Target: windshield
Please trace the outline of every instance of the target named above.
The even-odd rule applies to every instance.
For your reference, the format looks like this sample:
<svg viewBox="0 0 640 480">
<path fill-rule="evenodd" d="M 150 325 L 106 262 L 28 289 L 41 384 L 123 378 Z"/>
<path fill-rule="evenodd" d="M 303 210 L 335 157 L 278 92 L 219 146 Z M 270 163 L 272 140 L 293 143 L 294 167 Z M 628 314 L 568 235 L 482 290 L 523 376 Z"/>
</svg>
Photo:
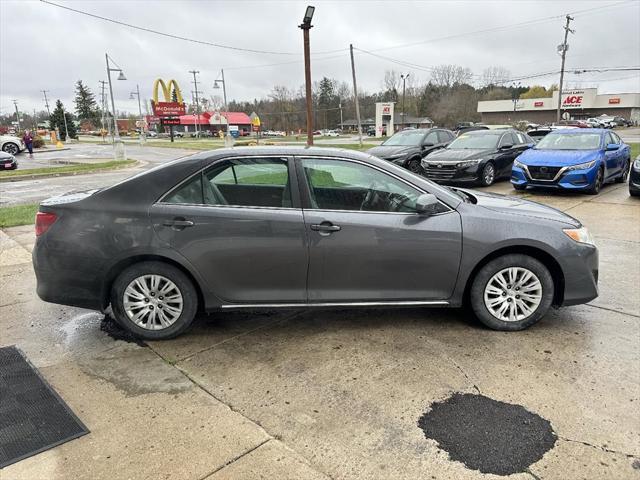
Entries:
<svg viewBox="0 0 640 480">
<path fill-rule="evenodd" d="M 571 133 L 551 133 L 542 138 L 535 148 L 535 149 L 542 150 L 592 150 L 600 148 L 600 135 L 596 133 L 581 133 L 577 134 Z"/>
<path fill-rule="evenodd" d="M 424 135 L 424 131 L 414 130 L 407 130 L 405 131 L 399 132 L 394 135 L 381 144 L 383 145 L 388 146 L 418 146 L 421 142 Z"/>
<path fill-rule="evenodd" d="M 500 135 L 488 134 L 478 135 L 462 134 L 451 143 L 446 149 L 487 149 L 496 148 Z"/>
</svg>

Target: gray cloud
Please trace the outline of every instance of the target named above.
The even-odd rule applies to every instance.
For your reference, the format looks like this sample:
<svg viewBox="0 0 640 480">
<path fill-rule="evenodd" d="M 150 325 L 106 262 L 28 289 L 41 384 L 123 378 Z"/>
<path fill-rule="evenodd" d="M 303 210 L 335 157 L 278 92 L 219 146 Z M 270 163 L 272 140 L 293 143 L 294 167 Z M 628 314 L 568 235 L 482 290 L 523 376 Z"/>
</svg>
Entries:
<svg viewBox="0 0 640 480">
<path fill-rule="evenodd" d="M 307 2 L 145 1 L 80 1 L 59 3 L 133 24 L 213 42 L 261 50 L 299 52 L 295 56 L 260 54 L 221 49 L 157 36 L 66 11 L 37 1 L 0 0 L 0 16 L 4 19 L 0 35 L 0 107 L 2 114 L 14 109 L 10 99 L 19 99 L 21 110 L 43 109 L 41 89 L 50 89 L 50 99 L 60 98 L 71 109 L 74 83 L 80 78 L 97 93 L 99 80 L 106 79 L 104 56 L 106 51 L 125 71 L 128 81 L 113 83 L 117 109 L 137 111 L 137 103 L 128 96 L 138 83 L 143 97 L 149 99 L 154 78 L 176 78 L 188 99 L 192 88 L 188 70 L 197 69 L 205 97 L 222 94 L 211 87 L 221 68 L 225 68 L 229 99 L 242 100 L 265 97 L 275 84 L 297 89 L 303 83 L 302 34 L 298 28 Z M 619 3 L 583 1 L 462 1 L 432 2 L 318 1 L 311 34 L 312 52 L 343 50 L 332 54 L 313 54 L 312 75 L 315 81 L 327 75 L 350 83 L 349 42 L 364 50 L 376 50 L 396 45 L 423 42 L 414 46 L 378 51 L 380 55 L 426 67 L 450 62 L 468 67 L 478 76 L 489 65 L 503 65 L 516 77 L 559 69 L 559 58 L 554 50 L 561 41 L 563 19 L 558 18 L 530 25 L 439 40 L 444 37 Z M 571 36 L 567 68 L 640 65 L 640 2 L 631 1 L 610 7 L 577 14 L 573 25 L 577 33 Z M 385 70 L 396 69 L 427 82 L 429 72 L 406 67 L 358 52 L 355 61 L 361 90 L 379 90 Z M 603 92 L 640 91 L 639 72 L 568 74 L 569 86 L 598 86 Z M 547 85 L 558 81 L 556 75 L 529 81 Z M 257 68 L 242 67 L 295 61 L 299 63 Z"/>
</svg>

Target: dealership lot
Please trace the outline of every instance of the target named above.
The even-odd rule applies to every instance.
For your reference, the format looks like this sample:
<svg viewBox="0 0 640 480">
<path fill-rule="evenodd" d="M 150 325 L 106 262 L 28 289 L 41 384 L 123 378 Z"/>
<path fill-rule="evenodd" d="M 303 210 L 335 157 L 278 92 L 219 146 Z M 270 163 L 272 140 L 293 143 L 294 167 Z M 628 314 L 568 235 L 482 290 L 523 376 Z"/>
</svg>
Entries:
<svg viewBox="0 0 640 480">
<path fill-rule="evenodd" d="M 312 312 L 228 313 L 198 318 L 193 329 L 175 340 L 142 344 L 121 338 L 121 332 L 97 313 L 45 303 L 37 299 L 29 252 L 34 242 L 32 227 L 18 227 L 1 233 L 0 319 L 3 345 L 20 347 L 86 425 L 92 433 L 3 469 L 2 478 L 211 478 L 500 478 L 454 461 L 418 428 L 418 420 L 433 404 L 459 391 L 521 406 L 549 421 L 557 439 L 542 458 L 511 478 L 636 478 L 640 472 L 640 421 L 637 414 L 640 397 L 640 293 L 640 201 L 628 196 L 627 185 L 609 185 L 597 196 L 546 194 L 528 191 L 525 197 L 559 208 L 583 221 L 594 233 L 600 249 L 600 297 L 588 305 L 551 311 L 539 324 L 524 332 L 504 333 L 481 328 L 466 311 L 432 309 L 316 311 Z M 492 186 L 492 192 L 515 194 L 507 181 Z"/>
</svg>

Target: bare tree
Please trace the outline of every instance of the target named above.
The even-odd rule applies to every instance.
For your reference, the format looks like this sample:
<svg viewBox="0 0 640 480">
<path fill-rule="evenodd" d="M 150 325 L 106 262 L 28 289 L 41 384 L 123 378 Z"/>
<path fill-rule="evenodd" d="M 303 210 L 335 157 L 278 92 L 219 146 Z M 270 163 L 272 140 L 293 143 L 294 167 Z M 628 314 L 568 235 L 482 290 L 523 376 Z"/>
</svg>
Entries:
<svg viewBox="0 0 640 480">
<path fill-rule="evenodd" d="M 508 81 L 511 77 L 511 72 L 504 67 L 500 66 L 491 66 L 485 69 L 484 68 L 481 78 L 480 83 L 482 87 L 492 86 L 496 86 L 501 85 Z"/>
<path fill-rule="evenodd" d="M 431 75 L 431 82 L 435 85 L 451 88 L 455 85 L 459 85 L 469 83 L 473 75 L 470 69 L 468 68 L 456 65 L 447 65 L 443 64 L 433 68 Z"/>
</svg>

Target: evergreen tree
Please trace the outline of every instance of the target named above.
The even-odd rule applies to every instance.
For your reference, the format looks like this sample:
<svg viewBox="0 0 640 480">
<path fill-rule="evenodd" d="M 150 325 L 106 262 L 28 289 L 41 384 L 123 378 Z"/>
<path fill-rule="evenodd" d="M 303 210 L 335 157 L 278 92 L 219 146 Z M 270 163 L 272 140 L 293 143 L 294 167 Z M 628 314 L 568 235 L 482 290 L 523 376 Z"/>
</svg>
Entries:
<svg viewBox="0 0 640 480">
<path fill-rule="evenodd" d="M 67 128 L 70 138 L 77 138 L 76 128 L 74 122 L 73 115 L 66 111 L 61 101 L 58 99 L 56 102 L 56 108 L 52 111 L 50 119 L 50 129 L 53 130 L 58 129 L 60 138 L 62 141 L 66 140 L 66 134 Z M 65 126 L 65 116 L 66 118 L 66 129 Z"/>
<path fill-rule="evenodd" d="M 100 117 L 99 110 L 93 93 L 88 87 L 84 85 L 82 81 L 78 80 L 76 84 L 76 95 L 75 97 L 76 113 L 80 121 L 88 120 L 95 124 Z"/>
</svg>

